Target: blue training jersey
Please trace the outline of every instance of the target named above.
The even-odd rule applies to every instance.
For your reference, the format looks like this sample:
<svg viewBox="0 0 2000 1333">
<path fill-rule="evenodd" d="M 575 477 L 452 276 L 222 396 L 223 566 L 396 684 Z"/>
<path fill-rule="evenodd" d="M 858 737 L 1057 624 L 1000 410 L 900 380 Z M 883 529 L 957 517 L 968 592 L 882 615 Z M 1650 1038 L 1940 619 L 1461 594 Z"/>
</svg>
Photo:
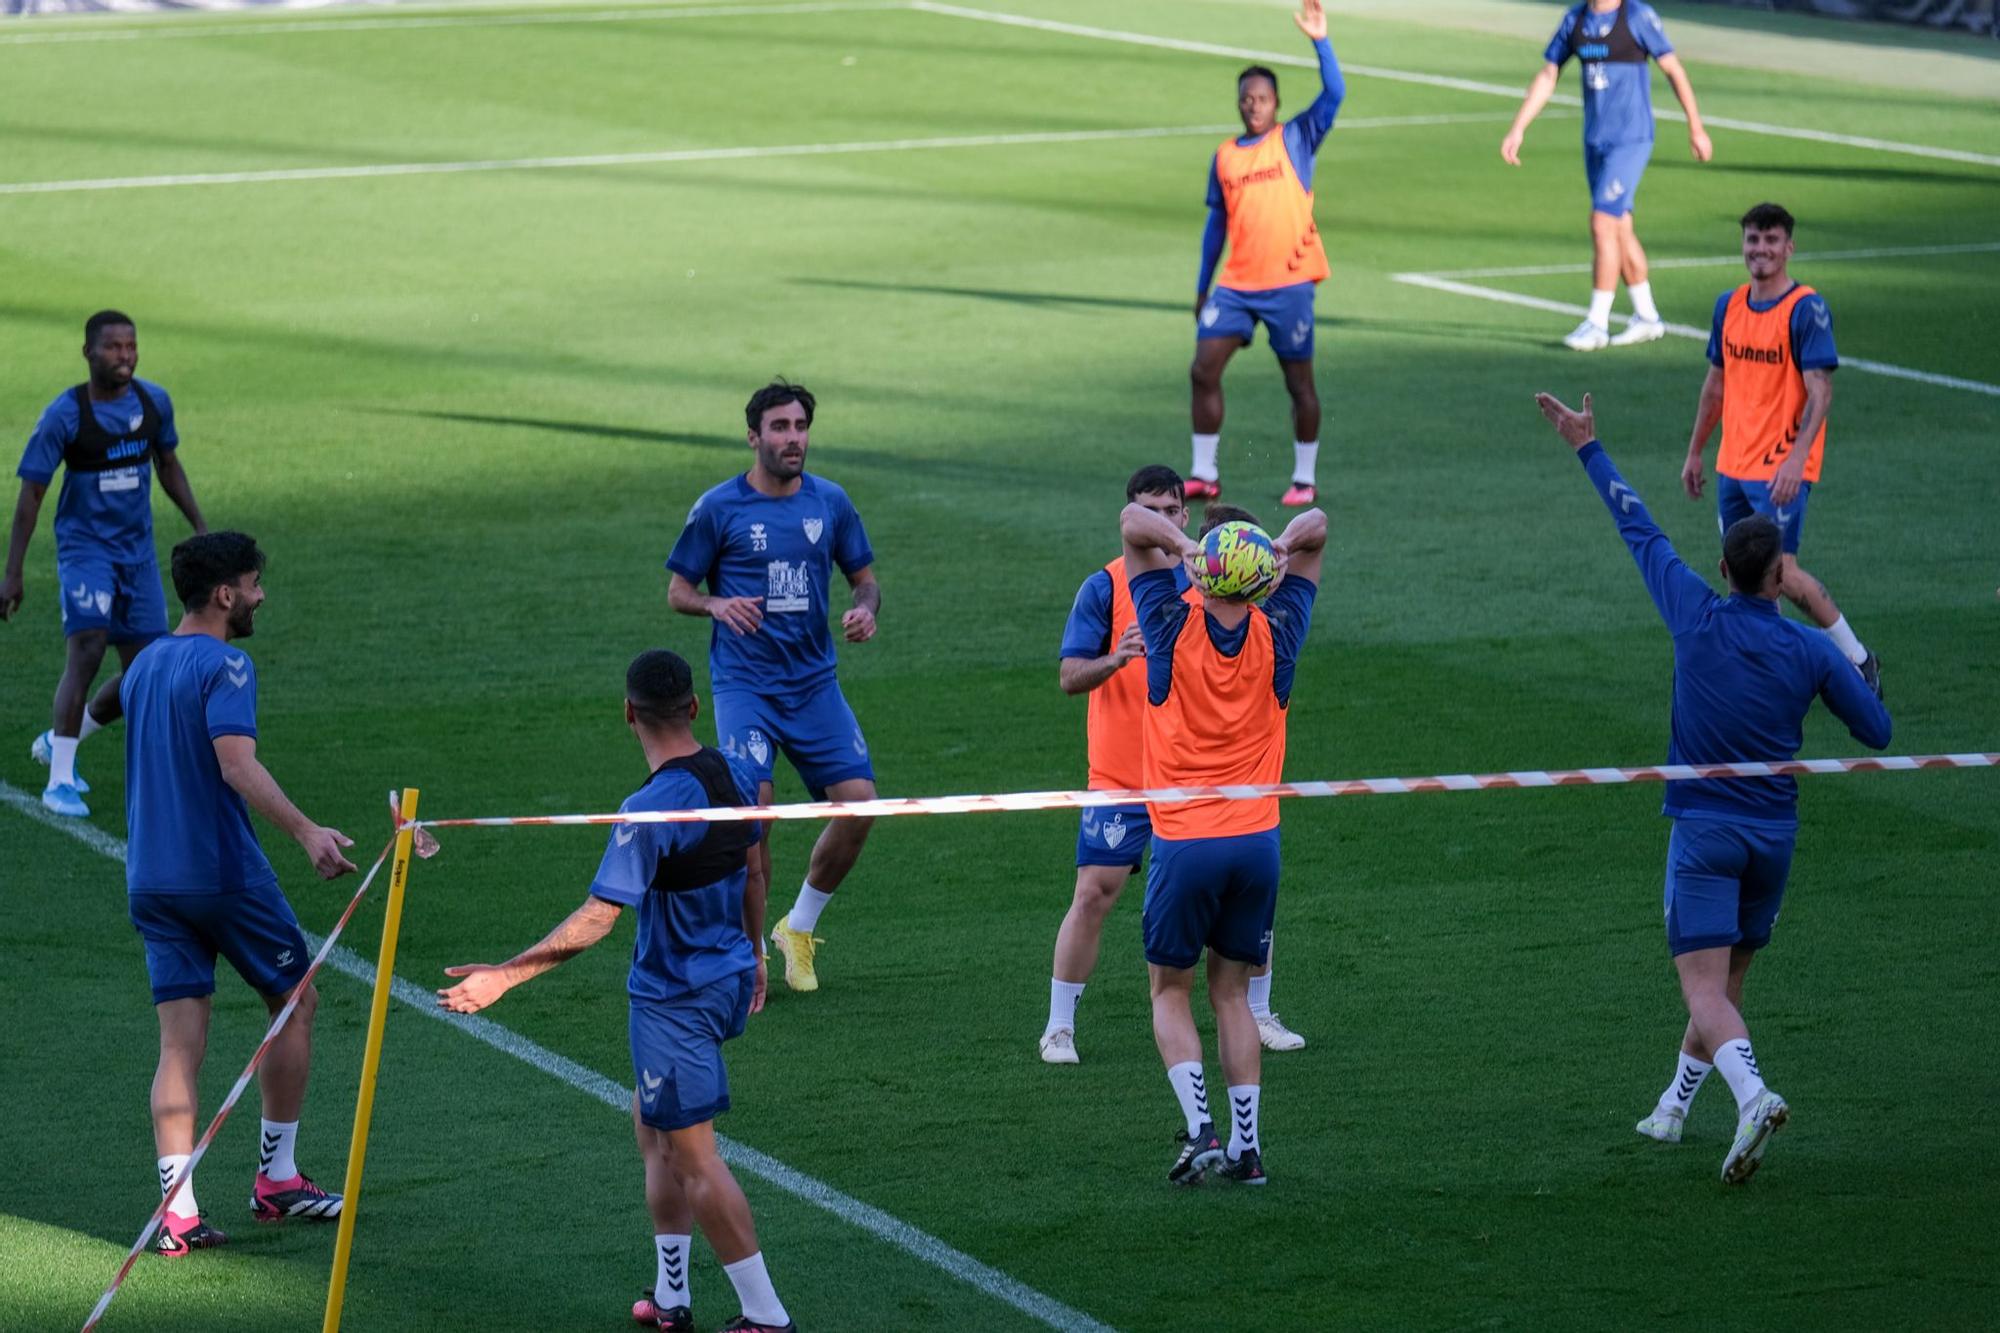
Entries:
<svg viewBox="0 0 2000 1333">
<path fill-rule="evenodd" d="M 1545 60 L 1561 68 L 1574 54 L 1582 63 L 1583 103 L 1583 141 L 1587 147 L 1599 149 L 1653 141 L 1655 132 L 1650 93 L 1650 61 L 1674 52 L 1655 10 L 1639 0 L 1627 0 L 1617 9 L 1602 13 L 1591 12 L 1588 3 L 1574 5 L 1567 11 L 1545 50 Z"/>
<path fill-rule="evenodd" d="M 763 496 L 741 474 L 711 489 L 695 503 L 666 563 L 668 569 L 718 596 L 759 598 L 764 617 L 756 633 L 742 636 L 719 622 L 712 626 L 710 648 L 711 685 L 713 690 L 742 689 L 765 695 L 804 694 L 834 674 L 837 660 L 828 621 L 833 566 L 850 576 L 872 564 L 874 557 L 858 513 L 842 487 L 808 473 L 795 493 L 786 497 Z"/>
<path fill-rule="evenodd" d="M 1872 749 L 1885 749 L 1891 738 L 1891 718 L 1857 671 L 1823 631 L 1783 618 L 1775 601 L 1741 594 L 1718 595 L 1680 559 L 1635 492 L 1623 481 L 1600 443 L 1592 441 L 1577 456 L 1612 515 L 1673 638 L 1675 660 L 1669 762 L 1677 764 L 1790 760 L 1801 747 L 1803 722 L 1815 698 L 1821 698 L 1858 741 Z M 1670 782 L 1662 812 L 1670 816 L 1707 815 L 1773 827 L 1796 827 L 1796 778 L 1776 777 Z"/>
<path fill-rule="evenodd" d="M 223 736 L 257 737 L 255 666 L 242 649 L 205 634 L 177 634 L 157 639 L 142 650 L 122 678 L 120 697 L 126 718 L 128 890 L 133 893 L 202 893 L 238 891 L 275 883 L 277 877 L 256 838 L 244 799 L 224 780 L 212 741 Z"/>
<path fill-rule="evenodd" d="M 1821 295 L 1816 292 L 1800 299 L 1793 307 L 1789 321 L 1789 334 L 1793 364 L 1799 370 L 1836 369 L 1839 363 L 1831 326 L 1830 311 Z M 1708 360 L 1717 367 L 1723 366 L 1723 326 L 1734 288 L 1718 296 L 1714 306 L 1708 350 Z M 1750 310 L 1760 313 L 1770 310 L 1790 295 L 1791 288 L 1769 302 L 1747 301 Z"/>
<path fill-rule="evenodd" d="M 1240 653 L 1247 638 L 1250 616 L 1233 630 L 1224 628 L 1206 610 L 1189 605 L 1181 596 L 1186 580 L 1170 577 L 1179 570 L 1155 569 L 1133 575 L 1128 582 L 1147 647 L 1148 698 L 1156 705 L 1165 702 L 1172 689 L 1174 648 L 1189 615 L 1203 614 L 1210 642 L 1227 658 Z M 1298 658 L 1309 628 L 1318 585 L 1308 579 L 1288 576 L 1258 607 L 1271 624 L 1274 658 L 1274 691 L 1280 705 L 1288 705 Z"/>
<path fill-rule="evenodd" d="M 118 563 L 140 563 L 154 559 L 151 501 L 152 465 L 143 455 L 134 464 L 101 471 L 65 471 L 54 520 L 58 556 L 102 552 Z M 64 449 L 78 439 L 80 415 L 73 391 L 66 390 L 45 408 L 17 466 L 17 477 L 46 486 L 64 460 Z M 92 403 L 93 414 L 103 431 L 136 453 L 142 453 L 135 436 L 144 419 L 139 395 L 129 386 L 117 400 Z M 169 452 L 178 445 L 171 402 L 160 386 L 134 378 L 154 403 L 161 419 L 153 446 Z"/>
<path fill-rule="evenodd" d="M 677 856 L 686 857 L 702 844 L 712 826 L 707 823 L 614 825 L 590 894 L 606 901 L 638 908 L 638 930 L 627 986 L 632 999 L 649 1002 L 673 1001 L 755 966 L 758 958 L 742 924 L 747 874 L 745 864 L 707 886 L 670 892 L 654 887 Z M 685 768 L 661 768 L 620 807 L 621 811 L 702 809 L 712 805 L 700 780 Z M 743 804 L 755 804 L 759 777 L 743 760 L 726 760 Z M 761 836 L 755 824 L 749 832 Z"/>
<path fill-rule="evenodd" d="M 1112 647 L 1113 584 L 1109 571 L 1100 568 L 1087 578 L 1080 587 L 1065 625 L 1058 658 L 1097 658 L 1109 653 Z M 1176 595 L 1184 594 L 1189 582 L 1185 566 L 1175 565 L 1172 572 L 1176 575 Z"/>
</svg>

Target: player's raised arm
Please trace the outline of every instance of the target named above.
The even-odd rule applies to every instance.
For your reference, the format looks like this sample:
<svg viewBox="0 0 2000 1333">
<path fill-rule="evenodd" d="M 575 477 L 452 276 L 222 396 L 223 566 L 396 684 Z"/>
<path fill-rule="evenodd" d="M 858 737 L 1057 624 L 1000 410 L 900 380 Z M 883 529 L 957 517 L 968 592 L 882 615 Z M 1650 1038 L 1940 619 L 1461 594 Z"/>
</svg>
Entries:
<svg viewBox="0 0 2000 1333">
<path fill-rule="evenodd" d="M 1677 54 L 1670 51 L 1657 57 L 1655 62 L 1668 81 L 1683 110 L 1687 121 L 1691 153 L 1698 162 L 1708 162 L 1713 156 L 1712 142 L 1703 125 L 1689 77 Z"/>
<path fill-rule="evenodd" d="M 1321 581 L 1323 557 L 1328 531 L 1326 515 L 1317 507 L 1296 516 L 1273 543 L 1281 562 L 1282 577 L 1302 579 L 1316 585 Z"/>
<path fill-rule="evenodd" d="M 622 912 L 621 906 L 592 895 L 538 943 L 502 965 L 471 964 L 446 967 L 446 975 L 463 979 L 457 985 L 436 991 L 441 1008 L 460 1013 L 474 1013 L 494 1003 L 511 988 L 557 966 L 599 942 L 609 934 Z"/>
<path fill-rule="evenodd" d="M 1322 81 L 1322 90 L 1313 103 L 1290 123 L 1288 130 L 1302 140 L 1301 145 L 1308 154 L 1315 152 L 1331 128 L 1345 95 L 1344 79 L 1328 35 L 1328 25 L 1322 4 L 1317 0 L 1310 0 L 1295 17 L 1295 22 L 1313 43 Z"/>
<path fill-rule="evenodd" d="M 1127 505 L 1121 514 L 1120 526 L 1128 575 L 1170 568 L 1191 558 L 1199 552 L 1199 545 L 1165 517 L 1135 501 Z"/>
</svg>

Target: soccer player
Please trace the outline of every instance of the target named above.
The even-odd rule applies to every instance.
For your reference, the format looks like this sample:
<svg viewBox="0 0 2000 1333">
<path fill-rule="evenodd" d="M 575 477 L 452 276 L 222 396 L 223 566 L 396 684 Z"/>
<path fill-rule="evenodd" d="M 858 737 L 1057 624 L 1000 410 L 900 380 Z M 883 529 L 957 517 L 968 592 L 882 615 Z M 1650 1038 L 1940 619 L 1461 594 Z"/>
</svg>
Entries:
<svg viewBox="0 0 2000 1333">
<path fill-rule="evenodd" d="M 1144 645 L 1121 556 L 1086 578 L 1074 601 L 1061 646 L 1059 680 L 1065 694 L 1088 693 L 1087 738 L 1091 789 L 1138 788 L 1144 783 L 1141 742 L 1145 692 Z M 1152 829 L 1145 805 L 1098 806 L 1082 811 L 1076 848 L 1077 876 L 1073 900 L 1056 937 L 1049 1014 L 1040 1045 L 1041 1059 L 1050 1064 L 1078 1064 L 1075 1040 L 1076 1010 L 1098 960 L 1102 930 L 1130 875 L 1141 866 Z M 1146 506 L 1184 530 L 1187 518 L 1182 479 L 1170 467 L 1152 464 L 1135 472 L 1126 485 L 1126 501 Z M 1306 1039 L 1286 1027 L 1270 1007 L 1270 967 L 1268 962 L 1251 977 L 1248 994 L 1262 1044 L 1272 1050 L 1301 1050 Z M 1174 567 L 1183 600 L 1198 603 L 1182 567 Z"/>
<path fill-rule="evenodd" d="M 1690 80 L 1652 7 L 1637 0 L 1589 0 L 1569 8 L 1545 50 L 1545 64 L 1533 80 L 1500 149 L 1505 162 L 1518 166 L 1525 131 L 1554 94 L 1562 68 L 1573 56 L 1583 63 L 1583 155 L 1591 197 L 1590 230 L 1593 247 L 1592 291 L 1587 318 L 1563 340 L 1578 352 L 1648 342 L 1664 337 L 1666 327 L 1651 293 L 1646 254 L 1635 232 L 1636 191 L 1651 155 L 1655 134 L 1647 60 L 1656 61 L 1686 113 L 1691 153 L 1698 162 L 1709 162 L 1714 148 L 1703 126 Z M 1609 321 L 1621 274 L 1626 284 L 1635 314 L 1621 334 L 1610 336 Z"/>
<path fill-rule="evenodd" d="M 853 602 L 840 620 L 847 643 L 868 642 L 876 633 L 881 596 L 867 534 L 847 493 L 834 483 L 805 471 L 816 398 L 801 386 L 777 379 L 750 397 L 745 413 L 753 466 L 698 498 L 667 560 L 670 605 L 681 614 L 711 617 L 710 666 L 719 746 L 732 757 L 747 759 L 760 774 L 759 801 L 770 802 L 775 753 L 782 750 L 816 800 L 862 801 L 876 796 L 869 747 L 836 679 L 835 652 L 828 626 L 831 571 L 836 563 L 852 588 Z M 786 985 L 795 992 L 817 990 L 814 929 L 822 911 L 858 860 L 872 820 L 844 819 L 829 822 L 813 848 L 807 874 L 789 914 L 772 928 L 771 938 L 784 955 Z M 769 878 L 768 842 L 756 849 Z"/>
<path fill-rule="evenodd" d="M 1719 596 L 1681 560 L 1596 438 L 1589 395 L 1579 413 L 1541 393 L 1539 408 L 1572 447 L 1623 536 L 1675 645 L 1669 763 L 1678 764 L 1789 760 L 1801 747 L 1803 720 L 1818 697 L 1863 745 L 1880 750 L 1891 741 L 1891 719 L 1879 700 L 1823 634 L 1782 618 L 1777 608 L 1782 571 L 1780 528 L 1763 514 L 1742 516 L 1725 533 L 1721 568 L 1731 595 Z M 1673 782 L 1668 787 L 1662 813 L 1675 820 L 1669 841 L 1664 899 L 1666 935 L 1691 1020 L 1683 1036 L 1676 1075 L 1637 1132 L 1663 1142 L 1678 1143 L 1689 1102 L 1712 1067 L 1720 1070 L 1738 1104 L 1738 1128 L 1721 1168 L 1724 1182 L 1741 1183 L 1757 1171 L 1771 1134 L 1786 1125 L 1791 1109 L 1764 1081 L 1742 1013 L 1743 980 L 1758 951 L 1768 943 L 1783 899 L 1797 835 L 1796 779 L 1789 777 Z"/>
<path fill-rule="evenodd" d="M 109 644 L 126 670 L 146 643 L 167 632 L 166 606 L 153 540 L 151 494 L 152 472 L 198 535 L 208 531 L 177 452 L 178 440 L 170 398 L 160 386 L 134 377 L 139 353 L 133 320 L 117 310 L 103 310 L 86 320 L 83 350 L 90 378 L 60 395 L 45 409 L 16 470 L 21 482 L 0 589 L 0 619 L 10 618 L 22 605 L 26 554 L 46 492 L 59 464 L 65 469 L 54 526 L 67 661 L 54 698 L 52 727 L 35 738 L 30 755 L 51 769 L 42 804 L 57 814 L 82 818 L 90 813 L 81 796 L 90 790 L 74 767 L 79 742 L 121 717 L 120 682 L 116 677 L 91 697 L 90 690 Z"/>
<path fill-rule="evenodd" d="M 1279 802 L 1264 798 L 1151 805 L 1152 849 L 1143 916 L 1144 951 L 1149 965 L 1154 1036 L 1186 1123 L 1181 1150 L 1167 1177 L 1176 1184 L 1197 1184 L 1212 1167 L 1226 1180 L 1261 1186 L 1265 1181 L 1259 1138 L 1261 1045 L 1247 995 L 1251 973 L 1268 960 L 1279 875 Z M 1296 664 L 1307 633 L 1321 571 L 1327 520 L 1317 508 L 1297 516 L 1278 539 L 1279 581 L 1260 606 L 1202 594 L 1198 607 L 1181 599 L 1173 569 L 1201 549 L 1167 518 L 1135 502 L 1120 516 L 1127 578 L 1147 647 L 1147 697 L 1143 717 L 1145 786 L 1168 787 L 1275 783 L 1282 779 L 1288 711 Z M 1215 1132 L 1206 1097 L 1202 1047 L 1190 1007 L 1193 971 L 1207 949 L 1207 981 L 1230 1103 L 1232 1132 L 1226 1150 Z M 1243 514 L 1213 505 L 1204 519 L 1211 526 Z"/>
<path fill-rule="evenodd" d="M 158 639 L 124 672 L 121 694 L 127 728 L 127 872 L 130 916 L 144 943 L 160 1034 L 160 1055 L 151 1095 L 151 1114 L 163 1192 L 187 1164 L 194 1145 L 198 1078 L 205 1051 L 217 955 L 222 954 L 276 1015 L 307 972 L 311 952 L 247 816 L 251 806 L 298 842 L 320 877 L 331 880 L 356 869 L 341 852 L 352 840 L 304 816 L 257 757 L 256 668 L 238 642 L 251 636 L 265 593 L 260 579 L 265 555 L 248 535 L 218 531 L 189 538 L 172 551 L 171 573 L 185 612 L 172 635 Z M 249 1205 L 257 1221 L 336 1219 L 343 1201 L 302 1174 L 296 1163 L 297 1130 L 308 1077 L 317 992 L 307 985 L 258 1074 L 263 1108 L 260 1162 Z M 227 1235 L 203 1221 L 191 1180 L 175 1199 L 153 1243 L 154 1253 L 173 1259 L 226 1243 Z"/>
<path fill-rule="evenodd" d="M 738 1294 L 743 1312 L 723 1328 L 752 1333 L 795 1333 L 795 1326 L 771 1284 L 747 1200 L 718 1151 L 713 1119 L 731 1104 L 721 1045 L 740 1034 L 766 997 L 765 968 L 754 943 L 761 935 L 767 889 L 759 860 L 749 853 L 761 837 L 759 824 L 705 822 L 616 824 L 585 901 L 539 943 L 502 965 L 461 965 L 445 969 L 459 983 L 437 992 L 442 1008 L 463 1014 L 484 1010 L 512 988 L 561 964 L 608 936 L 626 906 L 638 910 L 638 930 L 628 979 L 630 1044 L 635 1081 L 633 1117 L 655 1232 L 656 1286 L 633 1309 L 634 1317 L 675 1333 L 693 1333 L 688 1266 L 693 1226 L 698 1223 Z M 683 810 L 749 804 L 764 778 L 752 763 L 701 745 L 691 731 L 699 708 L 688 663 L 670 651 L 652 650 L 635 657 L 626 674 L 624 718 L 638 741 L 651 777 L 621 806 L 621 812 Z"/>
<path fill-rule="evenodd" d="M 1312 42 L 1319 64 L 1323 90 L 1305 112 L 1278 128 L 1278 76 L 1262 65 L 1247 67 L 1237 79 L 1237 106 L 1245 133 L 1225 141 L 1214 154 L 1207 191 L 1208 213 L 1194 310 L 1197 323 L 1196 353 L 1191 365 L 1193 462 L 1185 498 L 1211 500 L 1220 495 L 1217 453 L 1224 415 L 1222 376 L 1229 361 L 1263 323 L 1291 398 L 1294 433 L 1294 471 L 1282 504 L 1301 507 L 1314 503 L 1321 410 L 1313 376 L 1314 288 L 1330 271 L 1313 216 L 1313 180 L 1317 150 L 1331 128 L 1346 89 L 1330 40 L 1321 0 L 1305 0 L 1294 21 Z M 1229 256 L 1211 296 L 1226 242 Z"/>
<path fill-rule="evenodd" d="M 1723 530 L 1750 513 L 1771 516 L 1782 531 L 1783 595 L 1827 632 L 1872 688 L 1880 692 L 1880 662 L 1859 640 L 1821 582 L 1796 563 L 1810 492 L 1820 476 L 1833 374 L 1838 365 L 1828 306 L 1813 288 L 1795 282 L 1788 274 L 1795 220 L 1782 206 L 1765 202 L 1741 218 L 1743 254 L 1751 281 L 1716 298 L 1708 350 L 1710 366 L 1703 383 L 1681 482 L 1691 500 L 1701 498 L 1704 487 L 1703 451 L 1718 422 L 1723 430 L 1717 465 L 1718 526 Z"/>
</svg>

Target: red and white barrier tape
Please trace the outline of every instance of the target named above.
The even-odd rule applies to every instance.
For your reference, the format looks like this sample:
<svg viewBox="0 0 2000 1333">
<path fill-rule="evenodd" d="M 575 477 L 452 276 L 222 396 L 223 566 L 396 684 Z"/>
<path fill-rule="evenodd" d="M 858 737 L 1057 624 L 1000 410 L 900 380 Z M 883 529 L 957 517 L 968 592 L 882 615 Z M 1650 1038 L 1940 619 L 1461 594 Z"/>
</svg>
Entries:
<svg viewBox="0 0 2000 1333">
<path fill-rule="evenodd" d="M 417 820 L 419 830 L 437 828 L 758 821 L 1023 811 L 1150 803 L 1171 804 L 1196 801 L 1403 794 L 1790 776 L 2000 766 L 2000 753 L 1965 753 L 1615 768 L 1594 768 L 1189 788 L 1050 791 L 919 798 L 899 798 L 602 814 Z"/>
</svg>

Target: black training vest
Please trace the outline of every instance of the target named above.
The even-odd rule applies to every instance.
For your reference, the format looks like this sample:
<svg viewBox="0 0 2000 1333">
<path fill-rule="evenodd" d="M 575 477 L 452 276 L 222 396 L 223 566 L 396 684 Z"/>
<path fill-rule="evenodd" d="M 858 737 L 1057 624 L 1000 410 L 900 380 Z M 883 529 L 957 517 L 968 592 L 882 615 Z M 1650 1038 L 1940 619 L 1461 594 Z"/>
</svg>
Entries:
<svg viewBox="0 0 2000 1333">
<path fill-rule="evenodd" d="M 87 384 L 75 386 L 71 392 L 79 412 L 79 425 L 76 438 L 64 447 L 64 464 L 70 472 L 101 472 L 144 464 L 154 454 L 162 425 L 162 418 L 155 403 L 136 380 L 131 385 L 141 405 L 142 417 L 137 428 L 126 435 L 113 435 L 106 431 L 96 417 Z"/>
<path fill-rule="evenodd" d="M 1650 58 L 1632 34 L 1628 25 L 1626 7 L 1621 2 L 1609 35 L 1602 38 L 1585 37 L 1585 23 L 1591 16 L 1587 3 L 1570 33 L 1569 50 L 1571 55 L 1585 62 L 1636 63 L 1645 64 Z"/>
<path fill-rule="evenodd" d="M 692 849 L 659 859 L 649 887 L 667 893 L 684 892 L 708 887 L 744 869 L 747 853 L 757 840 L 756 828 L 747 822 L 709 823 L 703 840 Z M 710 807 L 738 806 L 745 803 L 726 759 L 720 751 L 705 747 L 695 754 L 666 761 L 654 774 L 676 769 L 690 773 L 701 784 Z"/>
</svg>

